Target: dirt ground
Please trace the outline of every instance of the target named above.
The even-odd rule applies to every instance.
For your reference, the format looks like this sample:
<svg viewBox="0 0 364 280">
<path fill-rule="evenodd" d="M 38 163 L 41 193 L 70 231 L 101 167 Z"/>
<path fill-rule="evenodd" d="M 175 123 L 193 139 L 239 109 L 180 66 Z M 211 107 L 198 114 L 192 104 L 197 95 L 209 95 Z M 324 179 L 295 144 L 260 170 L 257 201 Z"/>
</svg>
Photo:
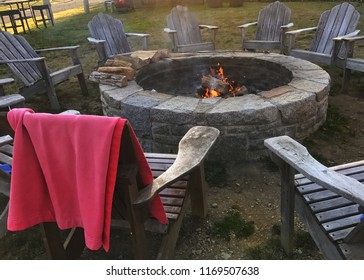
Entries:
<svg viewBox="0 0 364 280">
<path fill-rule="evenodd" d="M 279 205 L 280 187 L 280 180 L 278 170 L 268 157 L 262 160 L 253 162 L 243 162 L 237 165 L 228 167 L 207 165 L 206 172 L 209 189 L 208 194 L 209 213 L 206 219 L 195 219 L 188 214 L 183 223 L 175 254 L 176 259 L 287 259 L 279 245 L 279 235 L 280 213 Z M 332 165 L 354 161 L 362 159 L 364 155 L 364 95 L 361 85 L 360 75 L 353 77 L 350 90 L 340 94 L 335 85 L 329 98 L 330 105 L 328 123 L 308 139 L 304 143 L 314 155 L 327 164 Z M 42 259 L 46 258 L 39 230 L 35 227 L 26 231 L 15 233 L 8 233 L 0 242 L 0 259 Z M 129 259 L 133 258 L 131 251 L 128 232 L 113 232 L 110 253 L 85 251 L 83 258 L 88 259 Z M 238 213 L 244 222 L 254 221 L 254 233 L 247 237 L 241 239 L 234 232 L 229 235 L 230 240 L 226 240 L 214 231 L 216 224 L 232 213 Z M 78 109 L 83 113 L 96 114 L 101 114 L 99 98 L 96 85 L 91 85 L 91 96 L 82 99 L 75 95 L 68 95 L 61 92 L 60 97 L 63 102 L 62 107 Z M 297 227 L 298 231 L 294 259 L 322 259 L 320 255 L 312 241 L 304 231 L 302 226 L 297 220 Z M 37 103 L 38 109 L 41 110 L 43 99 L 36 99 L 28 104 Z M 150 252 L 154 253 L 154 243 L 159 240 L 154 235 Z"/>
</svg>

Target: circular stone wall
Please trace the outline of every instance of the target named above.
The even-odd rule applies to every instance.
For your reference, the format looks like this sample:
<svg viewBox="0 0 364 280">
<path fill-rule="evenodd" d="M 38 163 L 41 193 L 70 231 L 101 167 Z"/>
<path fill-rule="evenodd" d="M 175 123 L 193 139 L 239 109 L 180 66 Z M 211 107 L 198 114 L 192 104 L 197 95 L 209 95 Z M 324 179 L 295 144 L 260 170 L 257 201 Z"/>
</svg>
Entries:
<svg viewBox="0 0 364 280">
<path fill-rule="evenodd" d="M 129 119 L 145 151 L 154 152 L 176 152 L 179 141 L 188 129 L 196 125 L 212 126 L 218 128 L 221 133 L 217 142 L 210 153 L 209 159 L 231 162 L 255 158 L 267 153 L 263 144 L 264 139 L 275 136 L 286 134 L 298 140 L 302 140 L 317 129 L 326 120 L 330 79 L 328 73 L 318 66 L 307 61 L 277 54 L 248 53 L 244 52 L 215 52 L 213 53 L 190 54 L 183 57 L 178 55 L 150 65 L 157 73 L 159 68 L 164 71 L 168 63 L 173 64 L 177 61 L 180 65 L 189 64 L 193 65 L 193 61 L 209 60 L 213 61 L 227 59 L 231 61 L 237 60 L 237 64 L 247 62 L 258 65 L 260 69 L 271 69 L 273 64 L 276 72 L 281 71 L 288 80 L 283 84 L 268 90 L 263 90 L 256 93 L 237 97 L 199 99 L 193 96 L 180 96 L 157 91 L 153 89 L 145 90 L 135 81 L 129 81 L 128 86 L 121 88 L 104 85 L 100 85 L 101 98 L 104 114 L 108 116 L 118 116 Z M 141 69 L 136 79 L 140 82 L 145 75 L 140 75 L 146 69 Z M 155 83 L 162 83 L 159 79 Z"/>
</svg>

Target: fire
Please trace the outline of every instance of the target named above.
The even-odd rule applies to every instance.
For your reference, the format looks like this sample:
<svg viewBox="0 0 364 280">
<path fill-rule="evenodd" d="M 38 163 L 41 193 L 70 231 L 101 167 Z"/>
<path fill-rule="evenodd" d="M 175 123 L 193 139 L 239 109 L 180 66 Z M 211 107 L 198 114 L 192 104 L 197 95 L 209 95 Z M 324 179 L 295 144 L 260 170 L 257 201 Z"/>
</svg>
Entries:
<svg viewBox="0 0 364 280">
<path fill-rule="evenodd" d="M 202 88 L 198 95 L 202 98 L 212 98 L 221 96 L 222 97 L 234 96 L 243 94 L 241 92 L 242 88 L 236 86 L 236 82 L 232 80 L 230 82 L 229 78 L 224 75 L 224 70 L 222 66 L 218 63 L 215 67 L 210 67 L 210 75 L 204 76 L 202 78 Z"/>
</svg>

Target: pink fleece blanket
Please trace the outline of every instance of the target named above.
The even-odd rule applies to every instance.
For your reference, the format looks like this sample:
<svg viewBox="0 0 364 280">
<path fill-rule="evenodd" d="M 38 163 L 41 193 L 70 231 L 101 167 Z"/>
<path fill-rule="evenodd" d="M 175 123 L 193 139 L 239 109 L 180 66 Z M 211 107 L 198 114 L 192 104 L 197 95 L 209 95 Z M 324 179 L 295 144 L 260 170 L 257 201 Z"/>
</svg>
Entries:
<svg viewBox="0 0 364 280">
<path fill-rule="evenodd" d="M 84 228 L 86 244 L 89 249 L 96 250 L 102 246 L 107 251 L 109 250 L 112 198 L 115 184 L 121 136 L 126 120 L 118 118 L 84 115 L 56 115 L 39 113 L 35 114 L 31 109 L 13 109 L 8 114 L 8 120 L 15 132 L 13 161 L 8 222 L 8 229 L 12 231 L 22 230 L 42 222 L 56 222 L 61 229 L 80 227 Z M 134 146 L 142 173 L 142 182 L 146 185 L 152 182 L 153 178 L 148 164 L 133 131 Z M 167 223 L 167 219 L 159 196 L 152 203 L 151 215 L 163 223 Z"/>
</svg>

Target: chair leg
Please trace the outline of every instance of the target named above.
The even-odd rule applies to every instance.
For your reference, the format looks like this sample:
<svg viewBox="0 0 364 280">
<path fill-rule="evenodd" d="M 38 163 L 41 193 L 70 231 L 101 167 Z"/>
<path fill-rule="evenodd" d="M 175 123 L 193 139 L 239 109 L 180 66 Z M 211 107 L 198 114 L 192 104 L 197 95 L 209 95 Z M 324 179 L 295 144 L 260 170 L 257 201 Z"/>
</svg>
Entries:
<svg viewBox="0 0 364 280">
<path fill-rule="evenodd" d="M 204 164 L 203 162 L 191 172 L 189 176 L 188 185 L 188 190 L 191 196 L 191 206 L 193 215 L 200 217 L 206 217 L 207 213 L 207 188 L 205 180 L 204 168 Z"/>
<path fill-rule="evenodd" d="M 50 259 L 63 260 L 67 259 L 67 257 L 65 249 L 64 250 L 62 239 L 61 241 L 60 231 L 56 223 L 43 223 L 39 225 L 43 236 L 43 240 L 46 248 L 47 253 Z"/>
<path fill-rule="evenodd" d="M 77 75 L 78 81 L 81 88 L 81 91 L 83 95 L 88 95 L 88 90 L 85 78 L 83 73 L 81 73 Z"/>
<path fill-rule="evenodd" d="M 184 204 L 179 215 L 178 219 L 169 225 L 169 228 L 168 232 L 163 238 L 161 246 L 157 256 L 157 259 L 173 259 L 176 245 L 178 240 L 179 234 L 183 219 L 185 215 L 189 203 L 187 203 L 189 197 L 190 196 L 186 195 Z"/>
<path fill-rule="evenodd" d="M 348 89 L 351 75 L 351 70 L 345 68 L 343 72 L 343 76 L 342 83 L 341 91 L 344 92 Z"/>
</svg>

